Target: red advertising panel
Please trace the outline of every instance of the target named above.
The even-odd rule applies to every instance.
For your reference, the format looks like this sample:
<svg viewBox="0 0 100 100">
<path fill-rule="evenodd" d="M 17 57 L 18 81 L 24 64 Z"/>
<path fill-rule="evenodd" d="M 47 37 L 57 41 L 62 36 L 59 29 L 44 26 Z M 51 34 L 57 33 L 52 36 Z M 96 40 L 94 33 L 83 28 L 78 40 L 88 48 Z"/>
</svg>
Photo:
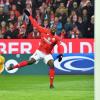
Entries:
<svg viewBox="0 0 100 100">
<path fill-rule="evenodd" d="M 34 53 L 35 50 L 38 49 L 40 41 L 40 39 L 15 39 L 15 40 L 13 39 L 9 40 L 5 39 L 1 39 L 0 42 L 0 54 L 30 54 Z M 94 39 L 63 39 L 61 43 L 62 49 L 63 52 L 66 53 L 94 53 Z M 52 52 L 57 53 L 58 53 L 58 47 L 56 44 Z"/>
</svg>

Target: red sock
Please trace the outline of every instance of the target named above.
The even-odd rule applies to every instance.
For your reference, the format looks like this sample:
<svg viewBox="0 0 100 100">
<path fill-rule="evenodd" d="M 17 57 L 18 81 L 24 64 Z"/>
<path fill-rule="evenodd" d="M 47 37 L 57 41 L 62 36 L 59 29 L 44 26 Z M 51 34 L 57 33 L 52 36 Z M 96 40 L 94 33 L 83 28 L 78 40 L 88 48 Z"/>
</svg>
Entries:
<svg viewBox="0 0 100 100">
<path fill-rule="evenodd" d="M 50 85 L 53 85 L 54 78 L 55 74 L 55 72 L 54 68 L 50 68 L 49 73 L 50 81 Z"/>
<path fill-rule="evenodd" d="M 25 66 L 28 65 L 28 61 L 23 61 L 13 67 L 14 68 L 20 68 Z"/>
</svg>

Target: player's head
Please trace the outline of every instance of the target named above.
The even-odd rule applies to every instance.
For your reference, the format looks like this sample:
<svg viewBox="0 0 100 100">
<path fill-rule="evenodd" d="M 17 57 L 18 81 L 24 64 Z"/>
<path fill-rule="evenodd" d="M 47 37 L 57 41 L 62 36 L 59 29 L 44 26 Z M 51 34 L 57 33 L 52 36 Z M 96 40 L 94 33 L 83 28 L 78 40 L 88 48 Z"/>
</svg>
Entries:
<svg viewBox="0 0 100 100">
<path fill-rule="evenodd" d="M 54 35 L 55 35 L 56 31 L 56 29 L 57 28 L 54 27 L 50 28 L 51 33 Z"/>
</svg>

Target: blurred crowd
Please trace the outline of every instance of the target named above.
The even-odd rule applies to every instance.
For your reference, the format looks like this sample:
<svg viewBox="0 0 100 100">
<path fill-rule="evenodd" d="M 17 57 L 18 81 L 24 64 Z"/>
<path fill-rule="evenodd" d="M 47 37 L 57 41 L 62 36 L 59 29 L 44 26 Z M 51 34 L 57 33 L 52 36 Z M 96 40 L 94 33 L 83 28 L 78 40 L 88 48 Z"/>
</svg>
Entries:
<svg viewBox="0 0 100 100">
<path fill-rule="evenodd" d="M 24 9 L 27 9 L 37 21 L 40 25 L 44 27 L 49 28 L 55 27 L 56 29 L 56 35 L 60 36 L 62 38 L 94 38 L 94 0 L 0 0 L 0 39 L 22 39 L 26 38 L 27 39 L 31 39 L 35 38 L 36 39 L 41 37 L 41 35 L 36 28 L 37 27 L 32 27 L 32 26 L 29 19 L 28 18 L 24 13 Z"/>
</svg>

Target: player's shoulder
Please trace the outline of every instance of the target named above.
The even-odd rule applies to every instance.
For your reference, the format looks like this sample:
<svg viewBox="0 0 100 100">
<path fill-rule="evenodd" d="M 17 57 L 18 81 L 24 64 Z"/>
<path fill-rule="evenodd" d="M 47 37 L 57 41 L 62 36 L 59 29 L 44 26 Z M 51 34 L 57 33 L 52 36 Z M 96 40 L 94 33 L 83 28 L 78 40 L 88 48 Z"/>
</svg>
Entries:
<svg viewBox="0 0 100 100">
<path fill-rule="evenodd" d="M 56 35 L 53 37 L 57 39 L 55 40 L 61 40 L 61 38 L 57 35 Z"/>
</svg>

